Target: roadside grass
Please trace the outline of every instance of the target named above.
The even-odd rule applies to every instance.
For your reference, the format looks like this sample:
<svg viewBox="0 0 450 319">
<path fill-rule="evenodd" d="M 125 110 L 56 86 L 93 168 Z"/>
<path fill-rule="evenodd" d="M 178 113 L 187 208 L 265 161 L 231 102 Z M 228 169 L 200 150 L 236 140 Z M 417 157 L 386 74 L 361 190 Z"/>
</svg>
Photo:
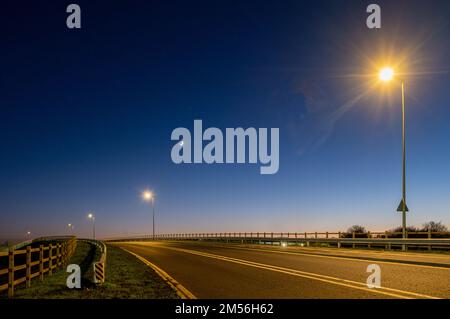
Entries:
<svg viewBox="0 0 450 319">
<path fill-rule="evenodd" d="M 80 265 L 82 276 L 82 289 L 69 289 L 66 285 L 66 281 L 69 274 L 62 269 L 50 276 L 46 276 L 43 282 L 36 279 L 32 282 L 31 288 L 26 288 L 22 284 L 15 292 L 15 298 L 26 299 L 114 299 L 118 298 L 123 299 L 178 299 L 177 294 L 150 268 L 130 254 L 116 247 L 108 245 L 107 249 L 106 272 L 106 281 L 103 285 L 97 286 L 90 281 L 93 275 L 91 264 L 98 253 L 96 247 L 86 242 L 78 241 L 77 248 L 69 263 Z"/>
</svg>

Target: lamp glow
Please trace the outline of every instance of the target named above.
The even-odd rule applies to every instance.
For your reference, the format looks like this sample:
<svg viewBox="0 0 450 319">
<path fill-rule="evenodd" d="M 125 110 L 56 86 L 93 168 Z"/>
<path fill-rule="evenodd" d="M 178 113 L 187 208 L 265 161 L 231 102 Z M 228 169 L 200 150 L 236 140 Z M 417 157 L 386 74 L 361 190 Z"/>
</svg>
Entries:
<svg viewBox="0 0 450 319">
<path fill-rule="evenodd" d="M 151 191 L 145 191 L 142 193 L 142 197 L 144 201 L 149 201 L 153 200 L 154 195 L 153 194 Z"/>
<path fill-rule="evenodd" d="M 387 82 L 391 80 L 394 76 L 394 71 L 393 69 L 389 67 L 386 67 L 382 69 L 381 70 L 379 73 L 379 79 L 382 81 Z"/>
</svg>

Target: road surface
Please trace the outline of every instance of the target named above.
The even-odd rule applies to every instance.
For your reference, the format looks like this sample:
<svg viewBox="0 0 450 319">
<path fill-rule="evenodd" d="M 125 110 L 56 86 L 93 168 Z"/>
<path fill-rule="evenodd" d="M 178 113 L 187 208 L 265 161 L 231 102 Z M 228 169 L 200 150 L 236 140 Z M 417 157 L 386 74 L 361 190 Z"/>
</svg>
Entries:
<svg viewBox="0 0 450 319">
<path fill-rule="evenodd" d="M 143 258 L 163 270 L 197 298 L 372 298 L 450 298 L 450 255 L 426 254 L 395 252 L 365 251 L 361 250 L 267 246 L 259 245 L 239 245 L 235 244 L 181 241 L 159 241 L 154 242 L 128 242 L 115 244 Z M 372 264 L 379 265 L 381 272 L 381 288 L 371 288 L 367 287 L 367 279 L 370 274 L 366 268 Z"/>
</svg>

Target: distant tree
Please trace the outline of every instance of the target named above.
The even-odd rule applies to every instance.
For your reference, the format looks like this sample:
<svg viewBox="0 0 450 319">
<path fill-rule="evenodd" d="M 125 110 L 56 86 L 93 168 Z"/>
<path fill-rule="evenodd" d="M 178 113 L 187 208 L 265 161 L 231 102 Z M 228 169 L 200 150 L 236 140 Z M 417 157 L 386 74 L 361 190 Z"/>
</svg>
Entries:
<svg viewBox="0 0 450 319">
<path fill-rule="evenodd" d="M 358 225 L 354 225 L 350 227 L 349 227 L 347 231 L 347 233 L 354 233 L 352 232 L 359 233 L 364 233 L 364 234 L 368 232 L 366 231 L 365 227 Z"/>
<path fill-rule="evenodd" d="M 429 232 L 427 231 L 436 232 L 447 232 L 448 230 L 447 226 L 446 226 L 440 221 L 441 222 L 429 221 L 431 222 L 424 223 L 423 226 L 422 231 Z"/>
<path fill-rule="evenodd" d="M 356 238 L 366 238 L 368 233 L 365 227 L 358 225 L 354 225 L 350 227 L 349 227 L 346 232 L 345 232 L 341 235 L 345 238 L 352 238 L 354 232 Z"/>
</svg>

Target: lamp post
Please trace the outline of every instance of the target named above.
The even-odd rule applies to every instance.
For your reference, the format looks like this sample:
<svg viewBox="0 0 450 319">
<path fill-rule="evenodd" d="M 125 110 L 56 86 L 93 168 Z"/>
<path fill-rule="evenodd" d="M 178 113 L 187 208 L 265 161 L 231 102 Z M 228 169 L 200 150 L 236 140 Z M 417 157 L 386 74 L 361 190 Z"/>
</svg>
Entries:
<svg viewBox="0 0 450 319">
<path fill-rule="evenodd" d="M 73 228 L 74 228 L 73 224 L 70 223 L 68 224 L 67 225 L 69 231 L 69 235 L 73 235 Z"/>
<path fill-rule="evenodd" d="M 404 82 L 405 81 L 401 80 L 401 91 L 402 113 L 402 198 L 399 205 L 397 209 L 398 212 L 402 212 L 402 238 L 405 239 L 407 238 L 406 227 L 406 214 L 409 210 L 406 203 L 406 138 L 405 103 L 405 95 Z M 380 81 L 388 82 L 394 78 L 394 72 L 392 68 L 386 67 L 381 70 L 379 74 Z M 404 244 L 401 249 L 406 250 L 406 246 Z"/>
<path fill-rule="evenodd" d="M 148 202 L 151 201 L 152 205 L 152 238 L 154 241 L 155 237 L 155 214 L 154 199 L 155 197 L 152 191 L 147 190 L 143 192 L 142 195 L 143 200 Z"/>
<path fill-rule="evenodd" d="M 95 241 L 95 217 L 93 213 L 89 213 L 88 215 L 88 219 L 91 219 L 93 223 L 93 238 Z"/>
</svg>

